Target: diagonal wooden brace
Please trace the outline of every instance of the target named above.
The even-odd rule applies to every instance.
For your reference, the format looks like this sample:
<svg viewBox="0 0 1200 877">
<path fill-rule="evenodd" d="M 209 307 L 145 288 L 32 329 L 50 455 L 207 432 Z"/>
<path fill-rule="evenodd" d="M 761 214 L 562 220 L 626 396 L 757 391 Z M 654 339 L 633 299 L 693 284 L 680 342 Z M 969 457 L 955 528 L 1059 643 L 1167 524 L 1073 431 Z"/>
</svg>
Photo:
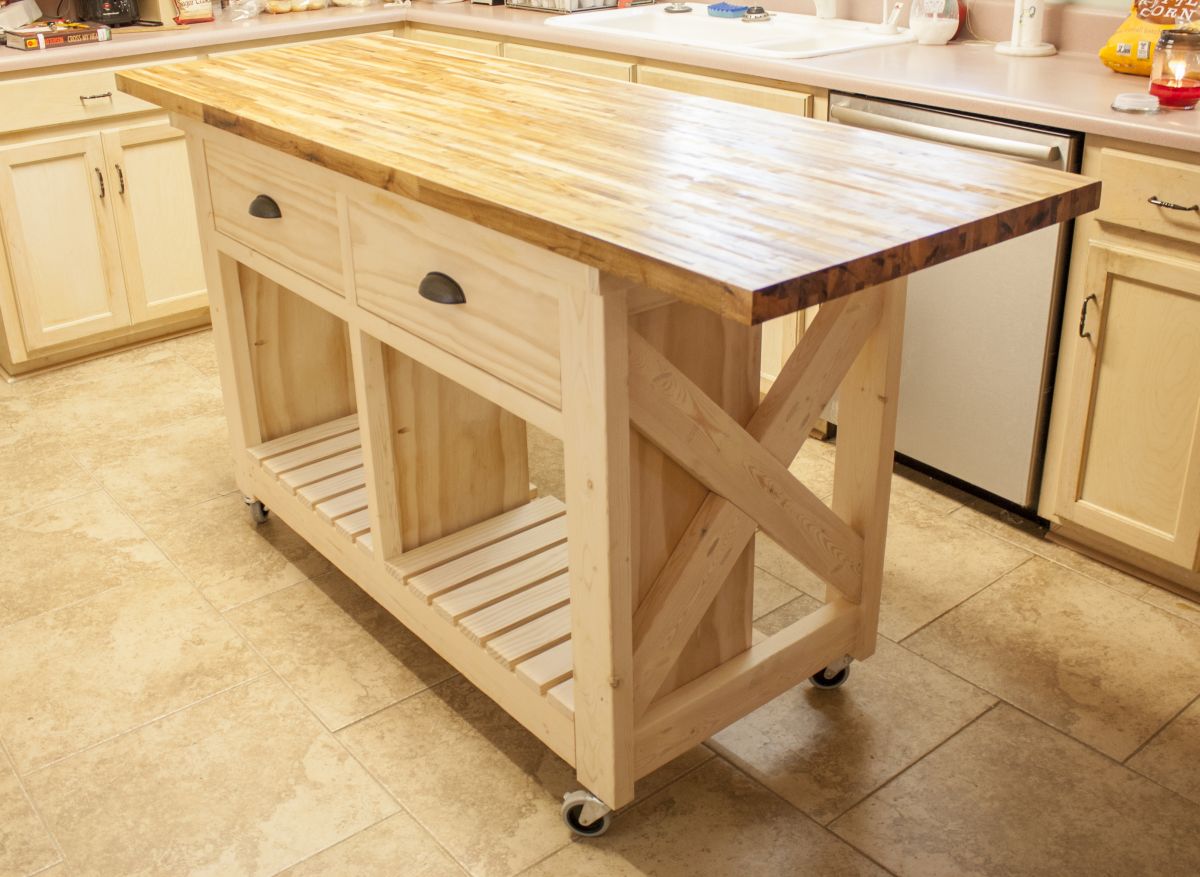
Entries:
<svg viewBox="0 0 1200 877">
<path fill-rule="evenodd" d="M 634 615 L 635 712 L 641 713 L 649 705 L 757 527 L 755 521 L 727 499 L 714 493 L 708 496 Z M 857 295 L 825 304 L 745 429 L 745 433 L 780 463 L 792 460 L 881 316 L 878 296 Z M 631 374 L 631 383 L 642 380 Z"/>
</svg>

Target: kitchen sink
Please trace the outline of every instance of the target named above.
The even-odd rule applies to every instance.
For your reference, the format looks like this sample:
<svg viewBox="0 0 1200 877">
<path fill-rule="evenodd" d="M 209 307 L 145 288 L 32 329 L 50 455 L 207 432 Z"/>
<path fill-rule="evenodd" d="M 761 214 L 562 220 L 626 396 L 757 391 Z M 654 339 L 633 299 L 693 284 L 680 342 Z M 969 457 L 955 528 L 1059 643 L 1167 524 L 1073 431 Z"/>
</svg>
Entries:
<svg viewBox="0 0 1200 877">
<path fill-rule="evenodd" d="M 801 59 L 915 41 L 915 36 L 906 28 L 892 34 L 874 33 L 869 23 L 837 19 L 820 19 L 815 16 L 789 13 L 773 13 L 769 20 L 751 22 L 707 15 L 705 3 L 689 3 L 691 14 L 668 13 L 666 5 L 594 11 L 552 18 L 546 23 L 551 26 L 651 41 L 698 47 L 746 56 L 783 59 Z"/>
</svg>

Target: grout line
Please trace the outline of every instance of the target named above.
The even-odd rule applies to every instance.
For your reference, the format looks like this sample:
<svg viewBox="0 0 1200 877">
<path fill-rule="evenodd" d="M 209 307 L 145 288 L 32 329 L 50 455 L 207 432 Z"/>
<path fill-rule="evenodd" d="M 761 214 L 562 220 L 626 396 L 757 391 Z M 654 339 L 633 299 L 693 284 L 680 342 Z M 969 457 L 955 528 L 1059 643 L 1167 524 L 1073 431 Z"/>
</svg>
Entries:
<svg viewBox="0 0 1200 877">
<path fill-rule="evenodd" d="M 894 641 L 898 644 L 902 644 L 957 609 L 963 606 L 982 594 L 1002 579 L 1010 575 L 1034 560 L 1037 555 L 1027 552 L 1031 555 L 989 581 L 979 589 L 924 623 L 903 637 Z M 915 651 L 910 649 L 916 655 Z"/>
<path fill-rule="evenodd" d="M 157 716 L 87 745 L 79 749 L 58 757 L 29 771 L 25 776 L 31 776 L 84 753 L 102 746 L 182 712 L 221 695 L 256 682 L 270 673 L 264 672 L 239 681 L 233 684 L 212 692 L 192 702 L 179 706 Z"/>
<path fill-rule="evenodd" d="M 1200 694 L 1199 694 L 1191 700 L 1169 718 L 1145 740 L 1135 748 L 1133 752 L 1120 763 L 1129 767 L 1129 761 L 1139 754 L 1167 728 L 1171 724 L 1190 708 L 1194 705 L 1200 702 Z"/>
<path fill-rule="evenodd" d="M 59 860 L 33 873 L 40 874 L 65 862 L 66 856 L 60 843 L 43 814 L 26 787 L 24 781 L 17 768 L 15 761 L 12 757 L 2 739 L 0 739 L 0 756 L 9 766 L 25 799 L 49 838 L 59 856 Z"/>
</svg>

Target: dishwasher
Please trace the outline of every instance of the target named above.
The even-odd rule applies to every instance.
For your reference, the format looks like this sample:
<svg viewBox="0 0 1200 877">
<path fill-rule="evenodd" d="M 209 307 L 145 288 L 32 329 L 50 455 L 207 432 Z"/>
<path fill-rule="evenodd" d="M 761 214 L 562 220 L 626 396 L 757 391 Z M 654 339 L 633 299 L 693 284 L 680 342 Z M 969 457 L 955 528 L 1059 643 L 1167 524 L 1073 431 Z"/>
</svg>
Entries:
<svg viewBox="0 0 1200 877">
<path fill-rule="evenodd" d="M 1070 242 L 1070 223 L 1063 223 L 912 274 L 908 280 L 908 307 L 904 339 L 896 449 L 901 458 L 1030 512 L 1037 506 Z M 1078 172 L 1082 137 L 1074 133 L 835 92 L 830 97 L 830 122 L 972 149 L 1064 171 Z M 836 424 L 836 404 L 826 414 Z"/>
</svg>

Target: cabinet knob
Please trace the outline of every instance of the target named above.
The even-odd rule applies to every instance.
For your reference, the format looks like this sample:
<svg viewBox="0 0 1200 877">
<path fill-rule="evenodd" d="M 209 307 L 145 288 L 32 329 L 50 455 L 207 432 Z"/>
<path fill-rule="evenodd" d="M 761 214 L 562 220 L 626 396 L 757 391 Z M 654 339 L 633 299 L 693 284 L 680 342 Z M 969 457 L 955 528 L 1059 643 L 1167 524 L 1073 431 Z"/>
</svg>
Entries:
<svg viewBox="0 0 1200 877">
<path fill-rule="evenodd" d="M 277 202 L 269 196 L 264 194 L 259 194 L 253 200 L 250 205 L 249 210 L 250 215 L 257 218 L 266 219 L 278 219 L 282 216 L 280 208 Z"/>
<path fill-rule="evenodd" d="M 435 303 L 446 304 L 461 304 L 466 302 L 465 294 L 461 286 L 450 277 L 440 272 L 429 272 L 421 281 L 418 287 L 419 294 L 424 298 Z"/>
</svg>

